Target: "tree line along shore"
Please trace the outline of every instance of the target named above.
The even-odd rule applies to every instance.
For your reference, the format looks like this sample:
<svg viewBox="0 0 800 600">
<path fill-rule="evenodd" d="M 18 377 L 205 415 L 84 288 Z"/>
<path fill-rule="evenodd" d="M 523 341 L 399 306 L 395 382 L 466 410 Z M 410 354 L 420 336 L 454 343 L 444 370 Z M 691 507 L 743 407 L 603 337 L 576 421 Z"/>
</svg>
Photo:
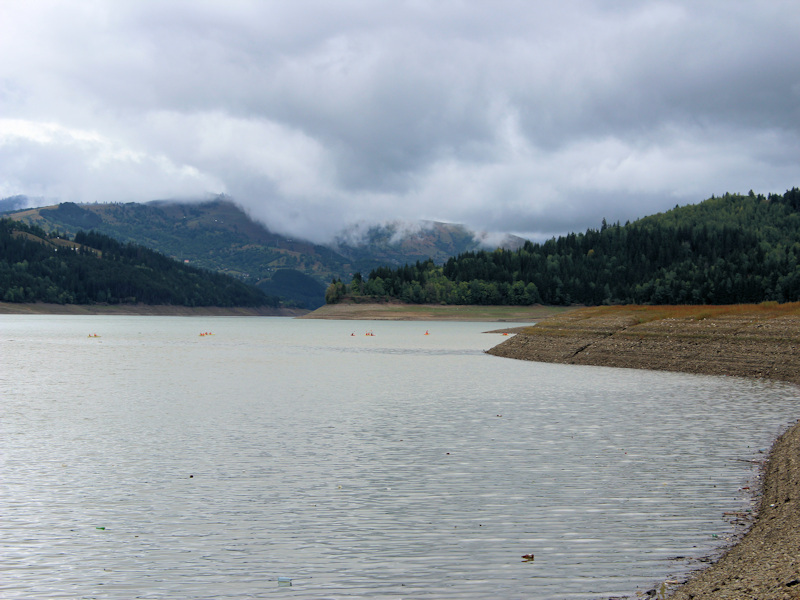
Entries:
<svg viewBox="0 0 800 600">
<path fill-rule="evenodd" d="M 758 305 L 719 306 L 640 306 L 584 308 L 552 317 L 522 331 L 487 352 L 496 356 L 553 363 L 650 369 L 714 375 L 739 376 L 800 383 L 800 304 L 763 303 Z M 707 600 L 730 599 L 785 600 L 800 598 L 800 424 L 795 424 L 774 443 L 764 468 L 756 521 L 740 542 L 731 548 L 711 567 L 694 575 L 669 596 L 675 600 Z"/>
<path fill-rule="evenodd" d="M 140 303 L 132 304 L 64 304 L 40 302 L 25 303 L 9 302 L 0 302 L 0 314 L 37 315 L 120 315 L 143 316 L 272 316 L 295 317 L 305 314 L 308 310 L 265 306 L 257 307 L 229 307 L 207 306 L 194 307 L 178 305 L 149 305 Z"/>
</svg>

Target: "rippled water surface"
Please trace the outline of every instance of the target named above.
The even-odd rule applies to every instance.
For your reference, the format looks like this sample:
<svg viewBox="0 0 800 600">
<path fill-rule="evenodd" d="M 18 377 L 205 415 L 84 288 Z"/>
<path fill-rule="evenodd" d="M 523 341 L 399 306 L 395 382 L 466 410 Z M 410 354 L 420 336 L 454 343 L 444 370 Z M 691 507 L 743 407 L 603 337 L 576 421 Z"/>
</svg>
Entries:
<svg viewBox="0 0 800 600">
<path fill-rule="evenodd" d="M 695 559 L 711 552 L 736 530 L 722 514 L 747 508 L 746 487 L 755 473 L 750 463 L 797 414 L 796 390 L 780 384 L 605 368 L 559 366 L 500 359 L 482 353 L 504 338 L 483 333 L 496 323 L 345 322 L 255 318 L 80 317 L 0 315 L 0 598 L 67 598 L 597 598 L 633 594 L 700 565 Z M 533 563 L 520 558 L 534 552 Z"/>
</svg>

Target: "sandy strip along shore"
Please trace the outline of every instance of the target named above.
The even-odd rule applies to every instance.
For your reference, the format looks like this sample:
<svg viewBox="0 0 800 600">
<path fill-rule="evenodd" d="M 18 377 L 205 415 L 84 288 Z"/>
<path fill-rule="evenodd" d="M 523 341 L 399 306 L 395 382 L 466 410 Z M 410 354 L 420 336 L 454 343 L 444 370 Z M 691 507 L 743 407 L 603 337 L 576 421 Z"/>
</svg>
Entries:
<svg viewBox="0 0 800 600">
<path fill-rule="evenodd" d="M 336 304 L 326 305 L 301 317 L 309 319 L 350 320 L 390 320 L 413 321 L 464 321 L 509 322 L 532 323 L 574 309 L 567 307 L 557 307 L 537 305 L 529 306 L 463 305 L 408 304 L 400 302 L 382 302 L 384 303 L 347 301 Z"/>
<path fill-rule="evenodd" d="M 488 351 L 497 356 L 544 362 L 663 370 L 703 374 L 754 377 L 800 383 L 800 315 L 795 311 L 733 311 L 719 314 L 682 316 L 675 311 L 651 320 L 646 312 L 616 307 L 576 310 L 529 328 Z M 800 599 L 800 423 L 793 426 L 774 443 L 765 467 L 757 517 L 748 533 L 709 568 L 696 574 L 673 592 L 671 598 L 682 600 L 721 599 L 751 600 Z"/>
</svg>

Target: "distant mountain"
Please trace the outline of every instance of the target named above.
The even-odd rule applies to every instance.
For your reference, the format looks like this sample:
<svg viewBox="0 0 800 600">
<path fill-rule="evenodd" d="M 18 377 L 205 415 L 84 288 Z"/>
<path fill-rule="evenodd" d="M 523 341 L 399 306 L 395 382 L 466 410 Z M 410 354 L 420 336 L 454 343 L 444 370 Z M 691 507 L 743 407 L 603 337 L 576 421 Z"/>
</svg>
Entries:
<svg viewBox="0 0 800 600">
<path fill-rule="evenodd" d="M 430 259 L 439 265 L 454 256 L 465 252 L 477 250 L 489 246 L 482 237 L 461 225 L 425 221 L 413 223 L 397 221 L 361 228 L 353 227 L 341 233 L 336 239 L 333 246 L 335 250 L 352 261 L 355 270 L 365 275 L 379 266 L 398 266 Z M 526 240 L 508 234 L 501 242 L 491 248 L 502 247 L 508 249 L 516 249 L 522 246 Z"/>
<path fill-rule="evenodd" d="M 27 196 L 21 195 L 18 195 L 0 199 L 0 213 L 19 210 L 28 206 L 28 200 Z"/>
<path fill-rule="evenodd" d="M 121 241 L 140 244 L 191 265 L 231 275 L 254 284 L 270 295 L 279 295 L 301 306 L 312 309 L 324 304 L 324 289 L 333 278 L 349 281 L 357 271 L 365 275 L 382 265 L 397 266 L 431 258 L 438 264 L 459 253 L 478 249 L 483 243 L 480 236 L 461 226 L 438 223 L 405 224 L 393 223 L 344 232 L 330 247 L 279 235 L 252 219 L 241 208 L 223 197 L 212 201 L 199 203 L 182 203 L 167 201 L 140 203 L 77 204 L 68 202 L 53 206 L 22 210 L 10 208 L 7 217 L 38 226 L 47 232 L 59 231 L 73 235 L 80 230 L 93 230 Z M 525 240 L 508 238 L 509 247 L 519 247 Z M 11 198 L 8 206 L 19 206 Z"/>
</svg>

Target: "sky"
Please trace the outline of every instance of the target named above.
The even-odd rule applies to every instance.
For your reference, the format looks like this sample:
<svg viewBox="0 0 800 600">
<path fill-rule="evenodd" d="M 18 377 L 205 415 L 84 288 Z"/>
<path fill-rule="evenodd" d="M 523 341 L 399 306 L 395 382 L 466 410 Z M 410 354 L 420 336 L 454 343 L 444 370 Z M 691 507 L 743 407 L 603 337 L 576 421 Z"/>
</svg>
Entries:
<svg viewBox="0 0 800 600">
<path fill-rule="evenodd" d="M 348 226 L 393 220 L 429 220 L 464 224 L 475 230 L 541 239 L 600 226 L 601 219 L 623 222 L 728 192 L 782 193 L 800 184 L 800 6 L 796 0 L 595 0 L 280 0 L 0 0 L 0 198 L 23 193 L 42 205 L 58 202 L 140 202 L 158 199 L 198 200 L 224 194 L 275 231 L 323 243 Z"/>
</svg>

